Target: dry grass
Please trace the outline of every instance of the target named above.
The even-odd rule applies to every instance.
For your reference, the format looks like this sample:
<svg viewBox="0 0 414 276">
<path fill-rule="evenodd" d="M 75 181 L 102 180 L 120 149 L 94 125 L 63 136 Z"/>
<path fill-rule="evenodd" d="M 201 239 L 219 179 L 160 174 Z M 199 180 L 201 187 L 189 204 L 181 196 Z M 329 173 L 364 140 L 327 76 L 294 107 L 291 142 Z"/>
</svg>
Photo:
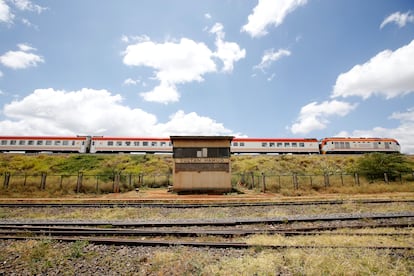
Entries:
<svg viewBox="0 0 414 276">
<path fill-rule="evenodd" d="M 277 206 L 271 207 L 267 206 L 261 207 L 213 208 L 178 209 L 172 208 L 90 208 L 86 209 L 78 208 L 41 208 L 32 210 L 24 208 L 0 208 L 0 219 L 28 219 L 51 220 L 110 220 L 165 220 L 188 219 L 210 219 L 243 218 L 269 218 L 289 216 L 300 214 L 305 215 L 343 213 L 353 213 L 351 214 L 370 212 L 411 212 L 414 206 L 408 202 L 399 202 L 383 204 L 362 204 L 349 202 L 344 204 L 334 205 L 293 206 Z"/>
<path fill-rule="evenodd" d="M 364 247 L 373 246 L 399 247 L 406 246 L 414 247 L 414 229 L 412 229 L 406 233 L 412 234 L 408 236 L 384 236 L 370 235 L 366 236 L 352 235 L 329 235 L 328 231 L 326 235 L 322 234 L 318 235 L 300 236 L 267 235 L 256 235 L 246 238 L 245 242 L 252 245 L 257 245 L 294 246 L 336 246 L 351 247 L 366 246 Z M 353 230 L 348 230 L 347 233 L 360 232 Z M 388 229 L 386 233 L 393 233 L 392 229 Z"/>
<path fill-rule="evenodd" d="M 65 271 L 69 274 L 76 274 L 82 272 L 82 262 L 91 262 L 102 271 L 116 273 L 117 269 L 126 269 L 130 274 L 147 275 L 285 275 L 412 275 L 414 268 L 408 252 L 402 252 L 395 254 L 387 250 L 379 251 L 360 249 L 314 249 L 262 250 L 258 248 L 254 250 L 227 250 L 197 249 L 185 247 L 156 248 L 144 253 L 139 253 L 140 249 L 127 249 L 120 247 L 107 247 L 107 252 L 95 247 L 90 247 L 85 244 L 75 243 L 58 246 L 57 242 L 43 241 L 22 241 L 6 247 L 0 255 L 0 261 L 4 260 L 7 254 L 14 254 L 21 256 L 19 269 L 31 274 L 47 274 L 52 271 Z M 128 253 L 129 250 L 134 250 L 135 254 Z M 114 258 L 117 262 L 111 262 Z"/>
</svg>

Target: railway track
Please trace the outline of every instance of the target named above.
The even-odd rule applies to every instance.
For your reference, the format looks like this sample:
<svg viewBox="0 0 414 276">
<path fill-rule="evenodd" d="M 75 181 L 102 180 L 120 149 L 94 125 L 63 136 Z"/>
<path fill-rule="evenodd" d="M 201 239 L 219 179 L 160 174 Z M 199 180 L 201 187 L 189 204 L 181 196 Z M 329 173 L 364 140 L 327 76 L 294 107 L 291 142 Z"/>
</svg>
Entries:
<svg viewBox="0 0 414 276">
<path fill-rule="evenodd" d="M 289 249 L 294 248 L 298 249 L 317 248 L 331 248 L 360 249 L 383 250 L 414 250 L 414 247 L 410 246 L 355 246 L 343 245 L 345 246 L 337 245 L 260 245 L 250 244 L 243 242 L 209 242 L 187 241 L 181 241 L 175 240 L 171 241 L 167 240 L 139 240 L 119 238 L 89 238 L 75 237 L 77 238 L 69 237 L 47 237 L 48 240 L 56 240 L 62 242 L 67 242 L 86 241 L 93 244 L 114 245 L 139 246 L 153 246 L 160 247 L 183 246 L 199 247 L 220 248 L 224 248 L 228 249 L 233 248 L 242 249 L 255 248 L 259 247 L 263 249 Z M 17 240 L 38 239 L 45 239 L 40 237 L 8 236 L 0 236 L 0 240 L 5 238 Z"/>
<path fill-rule="evenodd" d="M 258 245 L 233 240 L 244 236 L 261 235 L 302 236 L 321 236 L 325 235 L 334 236 L 368 236 L 413 237 L 413 232 L 378 232 L 374 233 L 356 232 L 325 232 L 332 230 L 344 228 L 374 228 L 385 227 L 402 228 L 413 227 L 414 213 L 405 213 L 395 214 L 373 214 L 314 216 L 265 219 L 242 219 L 207 221 L 202 220 L 158 222 L 90 222 L 58 221 L 30 222 L 26 221 L 6 222 L 0 222 L 0 239 L 11 239 L 15 240 L 28 239 L 44 239 L 68 242 L 83 240 L 96 244 L 124 245 L 133 246 L 181 246 L 227 248 L 244 248 L 257 247 Z M 273 249 L 292 248 L 341 248 L 398 249 L 410 250 L 414 249 L 413 245 L 401 246 L 381 246 L 317 245 L 260 245 L 260 247 Z M 328 222 L 340 221 L 346 223 L 326 225 L 289 226 L 289 224 L 299 222 L 322 222 Z M 214 237 L 221 241 L 204 241 L 205 237 Z M 269 225 L 281 225 L 284 227 L 273 229 L 265 226 Z M 406 219 L 401 222 L 386 222 L 393 219 Z M 241 225 L 249 225 L 255 227 L 247 228 L 236 228 Z M 375 220 L 382 220 L 380 223 Z M 354 221 L 359 221 L 356 225 Z"/>
<path fill-rule="evenodd" d="M 0 228 L 4 225 L 20 225 L 43 226 L 83 226 L 122 227 L 181 227 L 204 226 L 232 226 L 254 224 L 285 224 L 297 222 L 335 221 L 368 220 L 390 219 L 409 218 L 414 218 L 414 212 L 402 212 L 400 213 L 370 213 L 348 214 L 310 215 L 312 216 L 290 216 L 274 218 L 244 218 L 204 220 L 188 220 L 148 221 L 1 221 Z"/>
<path fill-rule="evenodd" d="M 191 208 L 230 207 L 245 207 L 288 206 L 324 205 L 338 205 L 354 203 L 357 204 L 376 204 L 399 203 L 414 203 L 414 199 L 402 199 L 398 200 L 388 199 L 362 199 L 360 200 L 356 199 L 354 200 L 327 200 L 305 201 L 282 201 L 274 202 L 270 201 L 266 202 L 229 202 L 207 203 L 154 203 L 130 201 L 106 202 L 96 202 L 70 203 L 66 202 L 62 203 L 44 202 L 40 203 L 26 202 L 0 202 L 0 208 L 145 208 L 180 208 L 184 209 Z"/>
</svg>

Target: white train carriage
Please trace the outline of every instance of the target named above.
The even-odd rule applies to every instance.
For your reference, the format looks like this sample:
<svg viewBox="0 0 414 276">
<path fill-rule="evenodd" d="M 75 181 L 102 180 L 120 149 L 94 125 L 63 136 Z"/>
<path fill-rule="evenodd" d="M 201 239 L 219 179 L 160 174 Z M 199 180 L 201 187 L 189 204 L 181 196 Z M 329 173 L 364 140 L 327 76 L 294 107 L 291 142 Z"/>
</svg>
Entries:
<svg viewBox="0 0 414 276">
<path fill-rule="evenodd" d="M 400 153 L 400 146 L 397 140 L 390 138 L 355 138 L 333 137 L 331 138 L 326 138 L 322 139 L 320 145 L 320 149 L 322 154 L 338 153 L 362 153 L 375 152 L 396 153 Z"/>
<path fill-rule="evenodd" d="M 92 137 L 91 142 L 90 153 L 172 153 L 172 146 L 171 142 L 169 138 L 154 138 L 132 137 Z"/>
<path fill-rule="evenodd" d="M 0 152 L 21 152 L 25 153 L 28 152 L 72 152 L 85 153 L 88 151 L 89 141 L 89 137 L 83 136 L 70 137 L 46 136 L 0 136 Z"/>
<path fill-rule="evenodd" d="M 231 145 L 231 152 L 234 154 L 263 153 L 272 154 L 319 154 L 319 141 L 315 138 L 234 138 Z"/>
</svg>

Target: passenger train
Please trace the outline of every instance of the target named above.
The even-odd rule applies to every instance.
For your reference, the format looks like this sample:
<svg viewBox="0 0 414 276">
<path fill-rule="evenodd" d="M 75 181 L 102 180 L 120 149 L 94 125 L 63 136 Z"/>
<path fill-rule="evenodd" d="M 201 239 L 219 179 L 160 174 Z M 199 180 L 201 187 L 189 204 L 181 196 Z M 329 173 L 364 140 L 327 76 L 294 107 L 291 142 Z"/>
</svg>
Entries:
<svg viewBox="0 0 414 276">
<path fill-rule="evenodd" d="M 170 138 L 126 137 L 115 137 L 75 136 L 71 137 L 63 136 L 0 136 L 0 152 L 19 152 L 23 153 L 36 152 L 41 152 L 62 153 L 66 152 L 81 153 L 161 153 L 172 154 L 172 146 Z M 373 152 L 400 153 L 400 146 L 397 140 L 390 138 L 349 138 L 332 137 L 319 140 L 315 138 L 233 138 L 230 149 L 232 154 L 357 154 Z"/>
</svg>

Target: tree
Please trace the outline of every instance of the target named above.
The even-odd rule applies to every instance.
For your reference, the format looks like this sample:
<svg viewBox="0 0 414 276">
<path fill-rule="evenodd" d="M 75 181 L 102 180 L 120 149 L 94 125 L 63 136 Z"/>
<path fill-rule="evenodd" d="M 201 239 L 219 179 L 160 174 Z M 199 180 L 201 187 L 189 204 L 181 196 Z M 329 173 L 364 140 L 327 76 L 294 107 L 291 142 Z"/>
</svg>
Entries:
<svg viewBox="0 0 414 276">
<path fill-rule="evenodd" d="M 366 154 L 357 161 L 356 167 L 357 171 L 362 175 L 371 180 L 384 179 L 384 173 L 386 173 L 390 181 L 395 180 L 401 173 L 406 172 L 412 172 L 413 168 L 411 163 L 407 160 L 405 156 L 401 154 L 389 154 L 374 152 L 376 153 L 372 153 Z"/>
</svg>

